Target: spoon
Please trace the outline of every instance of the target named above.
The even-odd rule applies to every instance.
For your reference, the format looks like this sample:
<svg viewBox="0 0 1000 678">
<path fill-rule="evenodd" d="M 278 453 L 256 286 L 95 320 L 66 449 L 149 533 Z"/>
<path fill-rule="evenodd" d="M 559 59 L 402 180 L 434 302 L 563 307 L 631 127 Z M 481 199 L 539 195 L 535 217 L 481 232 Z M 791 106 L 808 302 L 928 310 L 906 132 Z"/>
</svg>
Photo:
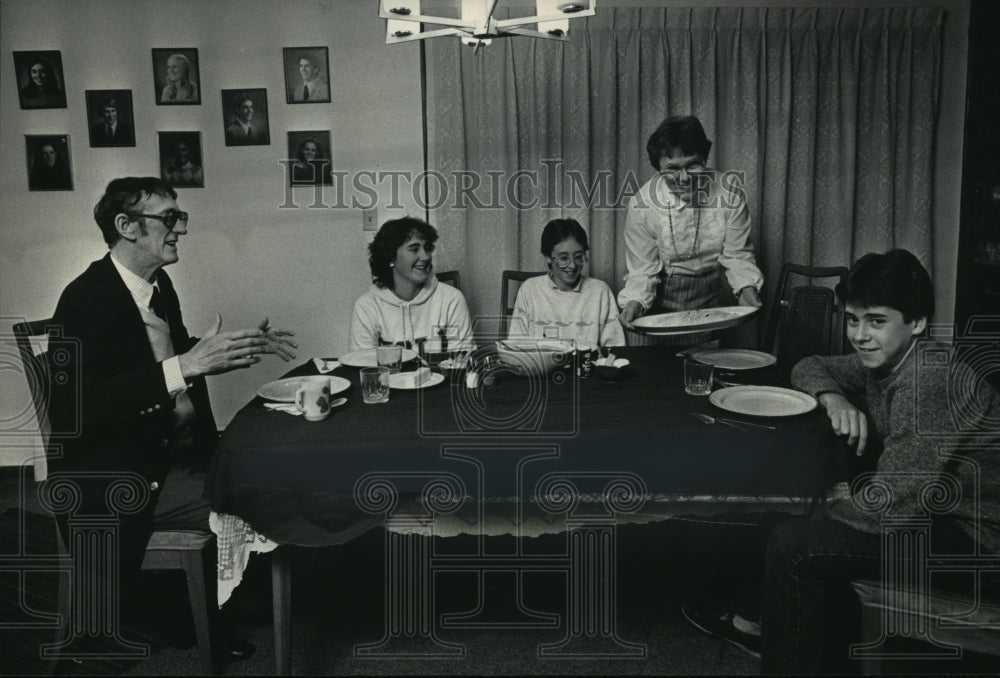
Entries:
<svg viewBox="0 0 1000 678">
<path fill-rule="evenodd" d="M 748 432 L 742 426 L 750 426 L 770 430 L 776 430 L 775 426 L 739 420 L 734 420 L 722 418 L 716 418 L 706 414 L 698 413 L 690 413 L 696 418 L 706 424 L 723 424 Z"/>
</svg>

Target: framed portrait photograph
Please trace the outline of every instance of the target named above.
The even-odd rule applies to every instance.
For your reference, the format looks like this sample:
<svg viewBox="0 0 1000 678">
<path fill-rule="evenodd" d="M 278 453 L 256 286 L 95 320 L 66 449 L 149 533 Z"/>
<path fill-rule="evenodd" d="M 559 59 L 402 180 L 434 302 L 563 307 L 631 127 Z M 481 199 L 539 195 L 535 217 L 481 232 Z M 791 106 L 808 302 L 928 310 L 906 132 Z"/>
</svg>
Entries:
<svg viewBox="0 0 1000 678">
<path fill-rule="evenodd" d="M 328 57 L 328 47 L 293 47 L 283 49 L 284 59 L 284 71 L 286 94 L 286 102 L 290 104 L 317 103 L 331 103 Z"/>
<path fill-rule="evenodd" d="M 196 105 L 201 104 L 198 52 L 197 48 L 153 48 L 152 53 L 155 97 L 156 105 Z"/>
<path fill-rule="evenodd" d="M 20 105 L 21 109 L 67 108 L 65 83 L 60 51 L 51 50 L 49 51 L 17 51 L 13 53 Z"/>
<path fill-rule="evenodd" d="M 330 131 L 289 131 L 287 135 L 288 141 L 288 157 L 291 161 L 289 173 L 289 180 L 291 185 L 328 185 L 332 184 L 331 137 Z"/>
<path fill-rule="evenodd" d="M 131 90 L 87 90 L 85 94 L 91 147 L 135 147 L 135 136 Z"/>
<path fill-rule="evenodd" d="M 158 140 L 161 174 L 162 178 L 176 188 L 184 188 L 189 187 L 204 188 L 204 179 L 201 138 L 200 132 L 196 131 L 188 132 L 158 132 Z"/>
<path fill-rule="evenodd" d="M 28 191 L 73 190 L 69 139 L 68 135 L 25 135 L 26 149 L 26 164 L 28 172 Z"/>
<path fill-rule="evenodd" d="M 266 88 L 244 89 L 222 90 L 222 103 L 224 120 L 225 142 L 227 146 L 270 145 Z"/>
</svg>

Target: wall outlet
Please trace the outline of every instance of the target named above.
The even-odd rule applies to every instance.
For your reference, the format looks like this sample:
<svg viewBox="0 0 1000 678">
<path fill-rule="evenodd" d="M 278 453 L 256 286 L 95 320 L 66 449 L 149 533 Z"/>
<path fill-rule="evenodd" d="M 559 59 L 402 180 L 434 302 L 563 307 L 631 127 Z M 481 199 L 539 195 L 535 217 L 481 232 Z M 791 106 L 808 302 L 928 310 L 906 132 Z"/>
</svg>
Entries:
<svg viewBox="0 0 1000 678">
<path fill-rule="evenodd" d="M 363 231 L 378 231 L 377 208 L 374 206 L 369 208 L 362 210 L 362 215 Z"/>
</svg>

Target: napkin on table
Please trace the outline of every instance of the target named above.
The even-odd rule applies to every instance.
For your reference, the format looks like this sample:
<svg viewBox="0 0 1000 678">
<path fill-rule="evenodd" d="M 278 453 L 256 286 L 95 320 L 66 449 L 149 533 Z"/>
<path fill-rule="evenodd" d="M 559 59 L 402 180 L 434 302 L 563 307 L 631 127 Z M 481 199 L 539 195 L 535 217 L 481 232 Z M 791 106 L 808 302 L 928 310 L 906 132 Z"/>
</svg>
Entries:
<svg viewBox="0 0 1000 678">
<path fill-rule="evenodd" d="M 680 357 L 687 357 L 697 352 L 705 350 L 719 349 L 719 340 L 714 339 L 678 352 L 675 356 Z"/>
<path fill-rule="evenodd" d="M 326 360 L 319 358 L 314 358 L 313 362 L 320 374 L 325 374 L 331 372 L 342 365 L 340 362 L 335 360 Z"/>
<path fill-rule="evenodd" d="M 268 402 L 263 405 L 270 410 L 284 412 L 295 416 L 299 416 L 303 413 L 296 405 L 284 403 L 272 403 Z"/>
</svg>

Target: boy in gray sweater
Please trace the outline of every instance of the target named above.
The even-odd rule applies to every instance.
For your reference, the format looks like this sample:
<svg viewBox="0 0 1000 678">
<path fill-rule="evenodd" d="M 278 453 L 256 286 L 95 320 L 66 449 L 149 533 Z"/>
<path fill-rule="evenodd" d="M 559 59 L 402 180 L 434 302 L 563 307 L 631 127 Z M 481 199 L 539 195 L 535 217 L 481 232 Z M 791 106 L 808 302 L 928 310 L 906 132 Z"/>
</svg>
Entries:
<svg viewBox="0 0 1000 678">
<path fill-rule="evenodd" d="M 828 413 L 833 429 L 861 454 L 872 438 L 880 438 L 883 449 L 875 472 L 862 475 L 852 484 L 851 494 L 830 502 L 826 517 L 785 521 L 770 534 L 767 547 L 762 627 L 763 673 L 825 673 L 845 670 L 849 641 L 856 639 L 859 611 L 849 583 L 856 578 L 880 578 L 885 521 L 905 516 L 931 516 L 930 553 L 986 554 L 1000 552 L 1000 395 L 968 364 L 991 364 L 981 360 L 962 363 L 963 348 L 919 340 L 934 312 L 933 291 L 929 275 L 914 255 L 905 250 L 892 250 L 884 254 L 868 254 L 857 261 L 837 293 L 846 310 L 847 335 L 856 352 L 850 355 L 804 358 L 792 372 L 793 386 L 815 396 Z M 864 401 L 861 410 L 850 402 L 849 394 Z"/>
</svg>

